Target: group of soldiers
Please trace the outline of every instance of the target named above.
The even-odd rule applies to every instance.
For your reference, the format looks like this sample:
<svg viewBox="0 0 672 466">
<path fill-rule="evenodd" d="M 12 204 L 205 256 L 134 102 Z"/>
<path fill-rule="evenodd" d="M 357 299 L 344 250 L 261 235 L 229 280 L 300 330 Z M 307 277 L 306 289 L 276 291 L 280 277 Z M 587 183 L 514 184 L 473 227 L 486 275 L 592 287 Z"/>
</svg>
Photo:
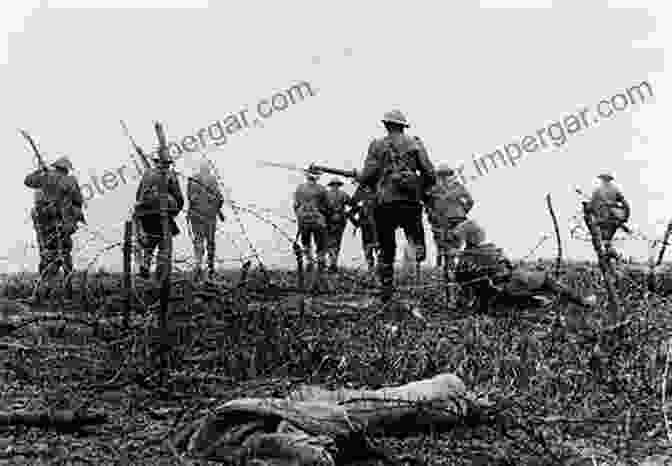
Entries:
<svg viewBox="0 0 672 466">
<path fill-rule="evenodd" d="M 303 250 L 308 262 L 312 265 L 311 239 L 315 242 L 318 270 L 324 270 L 326 255 L 336 261 L 347 217 L 361 229 L 364 254 L 370 268 L 374 268 L 374 259 L 383 302 L 389 302 L 394 294 L 394 263 L 396 252 L 396 229 L 401 228 L 416 254 L 415 261 L 421 263 L 426 260 L 425 231 L 423 225 L 423 211 L 427 214 L 437 252 L 437 265 L 445 268 L 448 279 L 480 297 L 485 307 L 490 302 L 488 297 L 503 294 L 534 296 L 548 294 L 560 295 L 582 306 L 591 306 L 595 297 L 582 298 L 563 286 L 542 270 L 529 271 L 514 266 L 498 247 L 485 241 L 485 231 L 475 220 L 467 217 L 476 202 L 450 166 L 442 163 L 436 170 L 421 139 L 404 133 L 410 126 L 402 112 L 395 110 L 385 113 L 381 121 L 388 134 L 372 141 L 369 146 L 363 168 L 352 171 L 351 175 L 358 187 L 351 199 L 339 189 L 342 184 L 337 178 L 328 184 L 334 187 L 330 192 L 317 183 L 317 173 L 306 170 L 307 182 L 299 186 L 294 195 L 294 206 Z M 612 244 L 615 231 L 624 227 L 631 213 L 629 205 L 609 174 L 598 176 L 602 184 L 594 190 L 590 203 L 607 254 L 612 258 L 619 257 Z M 457 296 L 449 296 L 450 304 L 456 304 Z"/>
<path fill-rule="evenodd" d="M 426 260 L 426 250 L 423 211 L 427 214 L 437 251 L 437 265 L 442 266 L 450 280 L 482 297 L 502 293 L 551 293 L 563 295 L 581 305 L 590 305 L 589 301 L 572 293 L 543 271 L 527 271 L 517 267 L 494 244 L 485 242 L 485 232 L 474 219 L 468 218 L 475 201 L 450 166 L 441 163 L 436 170 L 421 139 L 404 133 L 410 126 L 402 112 L 396 110 L 385 113 L 382 122 L 388 134 L 370 142 L 363 168 L 350 173 L 358 187 L 352 197 L 340 188 L 345 184 L 339 179 L 331 179 L 327 188 L 317 182 L 320 172 L 306 170 L 306 181 L 295 190 L 293 206 L 298 226 L 298 236 L 310 271 L 317 263 L 317 272 L 337 271 L 343 234 L 349 220 L 361 233 L 363 251 L 368 267 L 377 272 L 383 302 L 389 302 L 394 294 L 394 263 L 396 252 L 396 229 L 401 228 L 415 252 L 417 264 Z M 35 205 L 32 212 L 40 253 L 40 274 L 62 267 L 67 276 L 72 274 L 72 236 L 84 220 L 82 195 L 68 158 L 62 156 L 48 167 L 43 165 L 25 178 L 25 185 L 36 190 Z M 185 202 L 176 173 L 167 161 L 157 155 L 143 175 L 137 190 L 134 214 L 138 239 L 142 249 L 140 276 L 149 278 L 153 257 L 163 238 L 163 213 L 167 212 L 171 235 L 180 234 L 174 218 L 183 210 Z M 215 273 L 215 235 L 218 219 L 224 220 L 221 210 L 224 199 L 217 180 L 206 159 L 201 165 L 199 172 L 188 179 L 187 196 L 189 203 L 187 215 L 194 245 L 197 276 L 201 276 L 203 259 L 206 252 L 209 278 Z M 608 256 L 618 258 L 612 243 L 616 230 L 625 227 L 631 208 L 609 174 L 599 175 L 602 184 L 594 190 L 590 204 Z M 316 258 L 311 253 L 314 242 Z M 454 305 L 456 296 L 448 299 Z"/>
<path fill-rule="evenodd" d="M 24 179 L 25 186 L 35 190 L 35 202 L 31 212 L 37 239 L 40 260 L 38 269 L 42 278 L 52 276 L 62 267 L 66 277 L 71 277 L 73 270 L 72 250 L 73 246 L 72 236 L 84 221 L 83 211 L 84 201 L 77 180 L 71 173 L 73 166 L 68 157 L 61 157 L 48 166 L 44 165 Z M 164 160 L 157 156 L 152 159 L 153 165 L 144 172 L 137 190 L 133 212 L 137 242 L 140 247 L 140 276 L 146 279 L 150 278 L 150 269 L 155 254 L 160 248 L 163 237 L 162 208 L 168 215 L 170 233 L 174 236 L 181 233 L 174 219 L 183 210 L 185 202 L 176 172 L 163 166 Z M 192 235 L 196 262 L 195 269 L 197 278 L 201 278 L 204 255 L 207 250 L 208 277 L 212 278 L 215 271 L 215 236 L 218 219 L 224 220 L 221 210 L 224 200 L 217 178 L 212 174 L 208 161 L 204 161 L 200 166 L 199 172 L 188 178 L 187 192 L 188 206 L 187 219 Z M 165 180 L 165 204 L 162 205 L 162 186 Z M 66 280 L 67 293 L 71 293 L 71 280 Z M 161 275 L 157 266 L 156 277 Z"/>
</svg>

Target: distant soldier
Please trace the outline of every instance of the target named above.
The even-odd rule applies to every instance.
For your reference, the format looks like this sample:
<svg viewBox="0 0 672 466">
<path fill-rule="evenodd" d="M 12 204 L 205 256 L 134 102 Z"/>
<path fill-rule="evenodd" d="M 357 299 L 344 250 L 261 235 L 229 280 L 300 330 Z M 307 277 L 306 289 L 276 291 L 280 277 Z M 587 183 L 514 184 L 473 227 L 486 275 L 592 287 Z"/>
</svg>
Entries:
<svg viewBox="0 0 672 466">
<path fill-rule="evenodd" d="M 396 252 L 396 229 L 402 227 L 407 239 L 413 243 L 416 249 L 416 259 L 419 264 L 426 259 L 426 249 L 422 219 L 422 204 L 425 192 L 435 181 L 434 169 L 426 150 L 420 138 L 406 135 L 404 131 L 409 125 L 404 115 L 398 109 L 385 114 L 382 121 L 388 133 L 386 136 L 372 141 L 369 146 L 364 168 L 356 174 L 356 180 L 377 190 L 377 205 L 375 215 L 378 238 L 381 250 L 379 269 L 379 277 L 382 287 L 381 299 L 386 302 L 391 299 L 394 289 L 394 263 Z"/>
<path fill-rule="evenodd" d="M 52 163 L 52 169 L 41 168 L 27 176 L 24 181 L 25 186 L 41 191 L 35 195 L 35 206 L 31 214 L 36 227 L 40 254 L 39 272 L 42 276 L 55 274 L 61 266 L 68 280 L 66 285 L 70 294 L 71 290 L 71 274 L 74 270 L 72 255 L 73 242 L 72 235 L 77 231 L 79 222 L 85 223 L 83 212 L 83 199 L 77 179 L 69 173 L 73 167 L 68 157 L 61 157 Z"/>
<path fill-rule="evenodd" d="M 449 233 L 456 227 L 465 220 L 474 203 L 473 198 L 455 174 L 454 170 L 443 163 L 436 169 L 437 183 L 428 190 L 426 204 L 428 219 L 431 225 L 435 243 L 437 248 L 437 266 L 441 267 L 443 261 L 448 259 L 456 249 L 460 247 L 460 242 L 451 241 Z"/>
<path fill-rule="evenodd" d="M 338 268 L 338 263 L 343 235 L 350 213 L 352 201 L 351 197 L 345 192 L 340 189 L 343 183 L 339 178 L 333 178 L 328 184 L 327 199 L 329 207 L 330 216 L 327 220 L 327 254 L 329 258 L 329 272 L 336 272 Z"/>
<path fill-rule="evenodd" d="M 596 217 L 596 224 L 600 231 L 607 255 L 612 258 L 618 258 L 618 254 L 614 248 L 612 242 L 614 236 L 618 228 L 624 228 L 630 216 L 630 206 L 618 187 L 613 182 L 613 176 L 606 174 L 602 174 L 597 177 L 601 180 L 601 185 L 594 190 L 591 197 L 590 206 Z"/>
<path fill-rule="evenodd" d="M 467 220 L 458 226 L 452 234 L 465 243 L 456 272 L 456 279 L 462 286 L 469 286 L 480 300 L 480 312 L 486 312 L 488 305 L 494 297 L 500 294 L 516 298 L 532 298 L 536 295 L 552 294 L 561 296 L 573 303 L 585 307 L 591 307 L 594 303 L 595 296 L 584 299 L 556 281 L 546 271 L 530 271 L 514 266 L 498 247 L 492 243 L 485 243 L 485 232 L 474 220 Z"/>
<path fill-rule="evenodd" d="M 374 215 L 376 203 L 376 191 L 367 185 L 359 185 L 353 195 L 352 200 L 353 207 L 351 213 L 350 220 L 356 228 L 360 228 L 363 251 L 369 270 L 373 270 L 375 266 L 375 254 L 378 247 L 377 235 Z"/>
<path fill-rule="evenodd" d="M 326 249 L 326 232 L 327 224 L 326 220 L 330 215 L 326 188 L 317 183 L 318 175 L 309 171 L 305 171 L 306 181 L 298 186 L 293 197 L 293 207 L 297 219 L 298 231 L 309 271 L 313 269 L 314 261 L 311 249 L 314 241 L 316 251 L 318 271 L 321 275 L 326 265 L 325 257 Z"/>
<path fill-rule="evenodd" d="M 204 253 L 204 241 L 207 249 L 208 278 L 214 277 L 215 249 L 215 236 L 218 217 L 224 201 L 216 176 L 211 173 L 210 166 L 207 161 L 202 161 L 199 173 L 189 178 L 187 191 L 189 203 L 188 218 L 192 231 L 195 255 L 197 276 L 201 277 L 201 269 Z"/>
<path fill-rule="evenodd" d="M 136 193 L 135 216 L 139 219 L 140 233 L 140 242 L 143 248 L 143 262 L 140 268 L 140 276 L 146 279 L 150 278 L 150 270 L 154 252 L 161 243 L 163 239 L 161 211 L 161 200 L 160 191 L 163 175 L 160 165 L 162 163 L 159 157 L 155 156 L 153 160 L 156 165 L 144 172 Z M 167 182 L 168 200 L 168 213 L 170 217 L 170 229 L 173 236 L 180 234 L 175 219 L 184 206 L 184 199 L 180 189 L 178 178 L 173 170 L 169 169 Z M 155 276 L 160 279 L 160 268 L 157 266 Z"/>
</svg>

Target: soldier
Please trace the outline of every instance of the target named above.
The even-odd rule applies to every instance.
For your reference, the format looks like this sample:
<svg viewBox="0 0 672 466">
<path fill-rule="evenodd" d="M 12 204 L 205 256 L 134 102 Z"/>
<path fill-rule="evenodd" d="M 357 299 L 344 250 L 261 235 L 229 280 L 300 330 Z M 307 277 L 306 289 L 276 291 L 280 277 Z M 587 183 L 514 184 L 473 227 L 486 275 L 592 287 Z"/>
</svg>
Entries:
<svg viewBox="0 0 672 466">
<path fill-rule="evenodd" d="M 394 261 L 396 253 L 396 229 L 402 227 L 407 239 L 415 245 L 418 264 L 425 260 L 426 250 L 422 220 L 422 203 L 426 190 L 435 183 L 434 169 L 426 150 L 420 138 L 407 135 L 403 132 L 409 125 L 404 115 L 398 109 L 386 113 L 381 121 L 389 134 L 370 143 L 364 166 L 361 172 L 356 172 L 356 180 L 377 190 L 377 205 L 375 213 L 375 220 L 381 252 L 378 269 L 382 289 L 381 298 L 385 303 L 391 299 L 394 289 Z"/>
<path fill-rule="evenodd" d="M 426 207 L 429 221 L 431 225 L 435 243 L 437 247 L 437 266 L 441 267 L 443 260 L 448 260 L 451 252 L 460 247 L 460 244 L 448 240 L 448 234 L 458 225 L 463 222 L 474 204 L 473 198 L 458 178 L 452 168 L 445 164 L 441 164 L 436 170 L 437 182 L 428 192 Z"/>
<path fill-rule="evenodd" d="M 187 218 L 191 226 L 192 231 L 196 263 L 196 276 L 201 277 L 201 268 L 204 252 L 203 242 L 206 241 L 208 273 L 209 278 L 214 277 L 215 247 L 215 236 L 218 218 L 224 199 L 218 184 L 217 178 L 211 173 L 208 161 L 202 161 L 199 173 L 189 178 L 187 191 L 188 191 L 189 208 Z"/>
<path fill-rule="evenodd" d="M 155 249 L 161 244 L 163 237 L 161 213 L 160 209 L 161 205 L 160 188 L 163 176 L 160 164 L 163 163 L 157 154 L 153 159 L 155 166 L 144 172 L 136 193 L 135 215 L 139 220 L 141 235 L 140 242 L 143 247 L 143 262 L 140 268 L 140 276 L 146 279 L 150 278 L 150 269 Z M 179 229 L 174 219 L 184 207 L 184 200 L 175 172 L 169 169 L 167 182 L 168 200 L 168 213 L 170 217 L 170 229 L 173 236 L 179 234 Z M 156 267 L 156 277 L 160 280 L 160 267 Z"/>
<path fill-rule="evenodd" d="M 352 209 L 350 219 L 355 228 L 359 228 L 361 232 L 362 245 L 365 257 L 369 270 L 374 270 L 375 264 L 375 253 L 378 247 L 376 228 L 374 214 L 376 203 L 376 192 L 371 187 L 364 185 L 359 185 L 352 198 Z"/>
<path fill-rule="evenodd" d="M 464 287 L 469 286 L 480 300 L 480 312 L 486 312 L 489 303 L 498 295 L 502 295 L 518 298 L 532 298 L 536 295 L 555 294 L 563 297 L 575 304 L 585 307 L 591 307 L 595 301 L 595 297 L 583 298 L 577 295 L 556 281 L 546 271 L 529 271 L 516 267 L 512 263 L 497 246 L 491 243 L 485 243 L 485 232 L 474 220 L 468 220 L 457 226 L 452 234 L 457 240 L 464 241 L 465 246 L 456 270 L 456 280 Z"/>
<path fill-rule="evenodd" d="M 630 216 L 630 206 L 618 187 L 612 181 L 615 179 L 609 174 L 602 174 L 597 177 L 601 180 L 601 184 L 593 191 L 590 202 L 590 206 L 595 215 L 596 225 L 600 231 L 605 249 L 608 257 L 614 258 L 618 258 L 618 254 L 612 245 L 612 241 L 615 234 L 619 227 L 623 229 Z"/>
<path fill-rule="evenodd" d="M 85 223 L 82 209 L 84 201 L 76 178 L 69 174 L 73 167 L 68 157 L 61 157 L 52 163 L 52 169 L 43 167 L 28 175 L 24 181 L 25 186 L 41 191 L 35 197 L 36 202 L 32 214 L 36 228 L 40 255 L 39 271 L 41 276 L 56 274 L 61 266 L 67 278 L 66 288 L 71 295 L 71 279 L 74 268 L 72 257 L 72 235 L 77 231 L 79 222 Z"/>
<path fill-rule="evenodd" d="M 327 225 L 326 220 L 329 216 L 329 207 L 327 197 L 327 191 L 325 187 L 317 183 L 319 175 L 310 171 L 305 170 L 306 182 L 301 184 L 296 188 L 293 198 L 293 207 L 297 219 L 298 231 L 306 260 L 308 271 L 312 271 L 314 263 L 311 248 L 314 240 L 316 252 L 318 269 L 320 274 L 324 271 L 326 264 L 325 260 L 326 244 L 326 231 Z"/>
<path fill-rule="evenodd" d="M 337 265 L 344 231 L 351 214 L 352 199 L 348 194 L 340 189 L 344 183 L 339 178 L 334 178 L 328 183 L 327 200 L 329 207 L 330 216 L 327 221 L 327 254 L 330 260 L 329 269 L 330 272 L 336 272 L 338 268 Z"/>
</svg>

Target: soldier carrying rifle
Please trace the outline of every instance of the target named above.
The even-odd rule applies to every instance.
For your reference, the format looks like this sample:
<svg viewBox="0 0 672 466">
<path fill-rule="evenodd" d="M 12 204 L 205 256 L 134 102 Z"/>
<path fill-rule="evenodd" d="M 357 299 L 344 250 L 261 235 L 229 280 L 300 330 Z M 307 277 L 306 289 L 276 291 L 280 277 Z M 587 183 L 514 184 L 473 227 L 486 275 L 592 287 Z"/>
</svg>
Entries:
<svg viewBox="0 0 672 466">
<path fill-rule="evenodd" d="M 595 216 L 596 224 L 600 232 L 607 256 L 614 259 L 618 258 L 618 253 L 614 248 L 612 242 L 614 236 L 617 230 L 621 228 L 628 231 L 625 226 L 630 216 L 630 206 L 620 190 L 613 182 L 614 178 L 611 174 L 602 174 L 597 177 L 601 180 L 601 184 L 593 191 L 590 202 L 590 208 Z"/>
<path fill-rule="evenodd" d="M 336 272 L 338 269 L 338 263 L 343 235 L 344 231 L 346 227 L 348 218 L 350 218 L 352 201 L 351 197 L 345 192 L 340 189 L 343 183 L 339 178 L 334 178 L 328 183 L 329 189 L 327 192 L 327 201 L 329 205 L 330 216 L 327 220 L 327 253 L 330 262 L 329 267 L 329 272 Z"/>
<path fill-rule="evenodd" d="M 330 211 L 326 188 L 317 182 L 319 174 L 311 169 L 305 171 L 306 182 L 299 185 L 294 192 L 293 201 L 293 206 L 298 226 L 298 233 L 306 260 L 308 271 L 312 271 L 314 266 L 314 260 L 311 249 L 314 241 L 316 250 L 318 275 L 322 274 L 326 266 L 325 256 L 326 250 L 327 219 L 330 215 Z"/>
<path fill-rule="evenodd" d="M 364 185 L 359 185 L 353 195 L 352 200 L 353 207 L 350 218 L 351 221 L 355 227 L 360 229 L 363 250 L 367 265 L 370 271 L 374 270 L 376 262 L 375 257 L 378 245 L 375 220 L 374 215 L 376 203 L 376 192 L 371 187 Z"/>
</svg>

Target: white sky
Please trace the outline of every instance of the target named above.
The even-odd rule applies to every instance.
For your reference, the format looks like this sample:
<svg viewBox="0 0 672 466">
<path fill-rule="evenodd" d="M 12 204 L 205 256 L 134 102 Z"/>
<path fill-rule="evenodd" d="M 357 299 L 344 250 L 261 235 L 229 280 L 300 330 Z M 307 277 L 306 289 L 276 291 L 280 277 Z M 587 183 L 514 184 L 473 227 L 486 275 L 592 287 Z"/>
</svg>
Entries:
<svg viewBox="0 0 672 466">
<path fill-rule="evenodd" d="M 311 83 L 317 94 L 264 121 L 263 126 L 241 130 L 210 155 L 236 201 L 268 208 L 287 214 L 298 177 L 280 168 L 257 168 L 257 159 L 301 165 L 314 161 L 346 168 L 359 167 L 371 138 L 384 134 L 379 121 L 384 112 L 396 107 L 404 111 L 413 125 L 409 133 L 422 137 L 434 162 L 458 163 L 521 139 L 552 122 L 648 79 L 653 87 L 654 98 L 570 137 L 564 146 L 526 155 L 515 168 L 501 167 L 468 185 L 477 202 L 472 215 L 486 227 L 488 236 L 515 257 L 525 256 L 544 234 L 553 232 L 543 196 L 550 191 L 561 225 L 566 253 L 572 258 L 591 258 L 588 243 L 568 239 L 569 219 L 579 208 L 574 186 L 589 190 L 597 173 L 610 170 L 633 205 L 632 224 L 650 236 L 661 233 L 671 212 L 664 201 L 672 197 L 665 103 L 669 101 L 668 77 L 663 72 L 671 25 L 665 2 L 619 1 L 531 1 L 409 2 L 264 2 L 161 1 L 162 8 L 151 8 L 151 1 L 6 1 L 0 5 L 0 87 L 1 97 L 0 129 L 6 152 L 2 180 L 6 224 L 2 234 L 0 269 L 35 268 L 34 235 L 28 215 L 33 194 L 23 186 L 23 177 L 36 166 L 33 155 L 16 128 L 27 128 L 50 160 L 67 153 L 76 166 L 80 184 L 129 162 L 130 147 L 118 122 L 124 118 L 137 141 L 148 150 L 155 144 L 152 122 L 161 119 L 170 139 L 179 139 L 246 107 L 253 113 L 258 102 L 303 80 Z M 89 201 L 87 215 L 91 227 L 77 236 L 79 264 L 91 261 L 113 267 L 120 263 L 121 250 L 100 251 L 105 244 L 120 240 L 123 222 L 129 215 L 137 180 Z M 241 217 L 248 236 L 268 265 L 291 264 L 287 242 L 269 226 L 248 215 Z M 234 258 L 248 250 L 235 215 L 230 213 L 218 246 L 220 256 Z M 359 240 L 347 229 L 343 251 L 346 263 L 361 263 Z M 644 259 L 648 251 L 644 240 L 623 243 L 625 253 Z M 551 257 L 556 253 L 553 241 L 546 242 L 532 257 Z M 190 174 L 197 154 L 179 161 L 176 168 Z M 186 233 L 177 240 L 178 255 L 191 253 Z M 294 225 L 275 216 L 274 221 L 294 237 Z M 187 232 L 183 214 L 178 223 Z"/>
</svg>

